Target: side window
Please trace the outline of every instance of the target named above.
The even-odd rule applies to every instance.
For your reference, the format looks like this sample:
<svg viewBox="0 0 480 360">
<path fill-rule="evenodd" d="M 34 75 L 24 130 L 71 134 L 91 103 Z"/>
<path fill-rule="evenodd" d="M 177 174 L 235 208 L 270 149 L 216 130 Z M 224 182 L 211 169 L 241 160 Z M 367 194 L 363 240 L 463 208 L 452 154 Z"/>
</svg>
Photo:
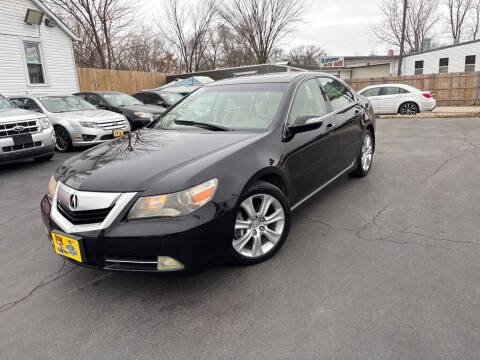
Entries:
<svg viewBox="0 0 480 360">
<path fill-rule="evenodd" d="M 143 93 L 138 93 L 133 95 L 131 95 L 135 98 L 140 101 L 145 103 L 147 99 L 147 95 Z"/>
<path fill-rule="evenodd" d="M 400 88 L 396 87 L 382 87 L 381 90 L 381 95 L 396 95 L 400 93 Z"/>
<path fill-rule="evenodd" d="M 95 94 L 88 94 L 85 99 L 92 104 L 97 106 L 99 105 L 104 106 L 106 105 L 102 98 L 99 96 Z"/>
<path fill-rule="evenodd" d="M 29 80 L 29 84 L 46 84 L 45 80 L 43 64 L 43 60 L 41 50 L 41 44 L 37 42 L 24 41 L 23 43 L 26 63 L 27 65 Z"/>
<path fill-rule="evenodd" d="M 465 57 L 465 72 L 474 71 L 475 71 L 476 55 L 469 55 Z"/>
<path fill-rule="evenodd" d="M 342 84 L 336 80 L 329 78 L 321 78 L 320 81 L 322 84 L 334 110 L 338 110 L 346 106 L 351 103 L 355 102 L 355 99 L 352 93 Z"/>
<path fill-rule="evenodd" d="M 380 92 L 380 88 L 378 87 L 374 88 L 371 88 L 364 91 L 360 94 L 367 97 L 378 96 Z"/>
<path fill-rule="evenodd" d="M 288 119 L 288 124 L 293 124 L 299 115 L 324 115 L 328 113 L 327 103 L 326 102 L 319 85 L 315 78 L 306 81 L 300 85 L 296 93 Z"/>
<path fill-rule="evenodd" d="M 415 75 L 421 75 L 423 74 L 424 62 L 425 61 L 421 60 L 419 61 L 415 61 L 415 72 L 414 70 Z"/>
<path fill-rule="evenodd" d="M 409 91 L 408 90 L 403 88 L 399 88 L 399 94 L 407 94 L 411 92 Z"/>
</svg>

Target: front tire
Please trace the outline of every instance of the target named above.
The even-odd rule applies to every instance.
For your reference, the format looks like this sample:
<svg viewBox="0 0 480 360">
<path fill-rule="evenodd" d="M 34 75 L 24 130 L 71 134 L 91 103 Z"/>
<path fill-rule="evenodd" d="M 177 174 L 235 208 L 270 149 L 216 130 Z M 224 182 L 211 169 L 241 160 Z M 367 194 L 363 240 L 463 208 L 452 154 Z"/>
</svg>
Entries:
<svg viewBox="0 0 480 360">
<path fill-rule="evenodd" d="M 399 114 L 411 116 L 416 114 L 419 112 L 419 108 L 418 105 L 412 102 L 405 102 L 407 103 L 403 103 L 399 108 Z"/>
<path fill-rule="evenodd" d="M 261 181 L 249 188 L 240 198 L 238 207 L 233 239 L 230 247 L 231 257 L 232 261 L 238 264 L 245 265 L 252 265 L 265 261 L 274 255 L 283 245 L 289 233 L 291 217 L 291 213 L 288 200 L 283 192 L 272 184 Z"/>
<path fill-rule="evenodd" d="M 53 128 L 55 129 L 56 145 L 56 150 L 64 153 L 70 151 L 72 148 L 72 141 L 70 136 L 68 132 L 63 126 L 57 125 Z"/>
<path fill-rule="evenodd" d="M 351 174 L 356 177 L 363 177 L 367 176 L 370 170 L 373 161 L 374 145 L 374 139 L 371 131 L 368 129 L 364 132 L 361 149 L 358 156 L 356 160 L 356 168 Z"/>
</svg>

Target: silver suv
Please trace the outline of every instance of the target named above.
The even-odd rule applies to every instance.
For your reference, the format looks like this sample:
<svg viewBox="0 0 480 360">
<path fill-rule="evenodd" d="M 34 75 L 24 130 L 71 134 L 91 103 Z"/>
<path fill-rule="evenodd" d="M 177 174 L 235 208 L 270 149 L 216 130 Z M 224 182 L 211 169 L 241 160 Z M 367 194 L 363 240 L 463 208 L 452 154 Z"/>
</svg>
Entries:
<svg viewBox="0 0 480 360">
<path fill-rule="evenodd" d="M 24 109 L 36 111 L 46 115 L 50 119 L 54 126 L 56 137 L 56 147 L 58 151 L 63 152 L 69 151 L 74 147 L 93 145 L 110 140 L 123 135 L 131 131 L 130 124 L 124 115 L 109 111 L 97 109 L 97 107 L 76 96 L 70 95 L 33 95 L 27 95 L 11 96 L 8 98 L 18 106 Z"/>
<path fill-rule="evenodd" d="M 14 161 L 23 158 L 32 158 L 38 161 L 45 161 L 49 160 L 53 157 L 55 150 L 55 135 L 54 130 L 50 121 L 45 115 L 17 108 L 16 106 L 0 94 L 0 163 Z"/>
</svg>

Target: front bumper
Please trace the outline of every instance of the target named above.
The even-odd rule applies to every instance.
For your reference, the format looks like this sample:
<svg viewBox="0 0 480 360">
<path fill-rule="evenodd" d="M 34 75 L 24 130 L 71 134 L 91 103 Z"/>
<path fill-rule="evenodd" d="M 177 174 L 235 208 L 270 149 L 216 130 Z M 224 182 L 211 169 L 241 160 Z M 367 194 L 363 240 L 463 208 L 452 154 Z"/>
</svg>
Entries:
<svg viewBox="0 0 480 360">
<path fill-rule="evenodd" d="M 182 263 L 185 269 L 176 272 L 188 273 L 201 271 L 208 268 L 225 262 L 228 258 L 235 220 L 235 211 L 220 210 L 217 204 L 209 203 L 197 211 L 189 215 L 178 218 L 162 219 L 150 219 L 129 221 L 123 220 L 130 206 L 106 229 L 91 231 L 78 232 L 69 235 L 79 237 L 85 254 L 85 260 L 81 263 L 71 260 L 75 264 L 98 269 L 132 271 L 157 272 L 156 260 L 158 256 L 168 256 Z M 66 233 L 60 224 L 54 221 L 50 215 L 50 211 L 43 209 L 49 207 L 43 205 L 48 198 L 46 195 L 42 202 L 42 219 L 48 236 L 51 242 L 51 232 Z"/>
<path fill-rule="evenodd" d="M 91 128 L 82 127 L 80 131 L 72 134 L 72 146 L 77 147 L 86 146 L 99 144 L 104 142 L 112 140 L 116 137 L 113 136 L 113 130 L 105 130 L 101 129 Z M 125 135 L 130 132 L 130 128 L 119 128 L 114 130 L 123 130 Z"/>
<path fill-rule="evenodd" d="M 0 163 L 5 163 L 26 158 L 34 158 L 53 154 L 55 150 L 54 133 L 53 127 L 39 132 L 32 133 L 32 143 L 25 144 L 21 146 L 15 146 L 12 137 L 8 137 L 0 138 Z"/>
</svg>

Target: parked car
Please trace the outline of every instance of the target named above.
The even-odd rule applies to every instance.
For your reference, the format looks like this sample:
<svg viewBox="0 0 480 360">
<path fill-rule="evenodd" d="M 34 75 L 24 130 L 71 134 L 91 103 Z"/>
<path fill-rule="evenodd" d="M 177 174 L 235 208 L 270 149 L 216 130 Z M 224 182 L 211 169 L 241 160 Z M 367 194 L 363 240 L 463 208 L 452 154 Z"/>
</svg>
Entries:
<svg viewBox="0 0 480 360">
<path fill-rule="evenodd" d="M 19 107 L 45 114 L 52 122 L 55 130 L 56 140 L 56 149 L 61 152 L 66 152 L 70 150 L 74 147 L 80 147 L 97 144 L 104 142 L 123 135 L 131 131 L 129 123 L 124 116 L 105 110 L 99 110 L 94 106 L 78 97 L 71 95 L 46 95 L 42 96 L 26 95 L 19 95 L 10 97 Z"/>
<path fill-rule="evenodd" d="M 432 111 L 436 106 L 436 101 L 430 92 L 420 90 L 408 85 L 398 84 L 383 84 L 381 85 L 377 85 L 369 86 L 359 91 L 359 94 L 368 98 L 372 105 L 375 114 L 391 114 L 414 115 L 417 113 L 427 111 Z"/>
<path fill-rule="evenodd" d="M 159 91 L 167 91 L 173 93 L 177 93 L 183 96 L 185 96 L 196 90 L 200 87 L 207 84 L 214 82 L 214 80 L 209 77 L 205 76 L 192 76 L 185 79 L 177 79 L 167 84 L 157 88 L 150 90 Z"/>
<path fill-rule="evenodd" d="M 144 90 L 137 93 L 132 95 L 132 96 L 140 101 L 145 104 L 154 105 L 160 106 L 166 110 L 185 97 L 179 93 L 164 91 Z"/>
<path fill-rule="evenodd" d="M 0 163 L 4 163 L 24 158 L 32 158 L 37 161 L 48 161 L 54 156 L 55 148 L 55 135 L 53 127 L 49 119 L 44 115 L 38 113 L 17 108 L 12 102 L 0 94 Z"/>
<path fill-rule="evenodd" d="M 79 265 L 114 270 L 151 271 L 195 271 L 230 259 L 241 264 L 255 264 L 270 258 L 280 249 L 289 233 L 292 211 L 345 173 L 365 177 L 370 171 L 375 145 L 375 121 L 370 103 L 338 79 L 324 73 L 283 73 L 225 80 L 206 85 L 173 107 L 160 119 L 148 127 L 82 153 L 57 168 L 50 181 L 47 194 L 42 201 L 42 217 L 56 252 Z M 198 105 L 202 110 L 198 116 Z"/>
<path fill-rule="evenodd" d="M 124 115 L 129 120 L 132 130 L 135 130 L 143 127 L 149 124 L 163 114 L 165 108 L 160 106 L 152 105 L 146 105 L 137 99 L 129 95 L 119 92 L 108 92 L 99 91 L 95 92 L 87 92 L 75 93 L 74 95 L 78 96 L 101 109 L 113 111 Z"/>
</svg>

